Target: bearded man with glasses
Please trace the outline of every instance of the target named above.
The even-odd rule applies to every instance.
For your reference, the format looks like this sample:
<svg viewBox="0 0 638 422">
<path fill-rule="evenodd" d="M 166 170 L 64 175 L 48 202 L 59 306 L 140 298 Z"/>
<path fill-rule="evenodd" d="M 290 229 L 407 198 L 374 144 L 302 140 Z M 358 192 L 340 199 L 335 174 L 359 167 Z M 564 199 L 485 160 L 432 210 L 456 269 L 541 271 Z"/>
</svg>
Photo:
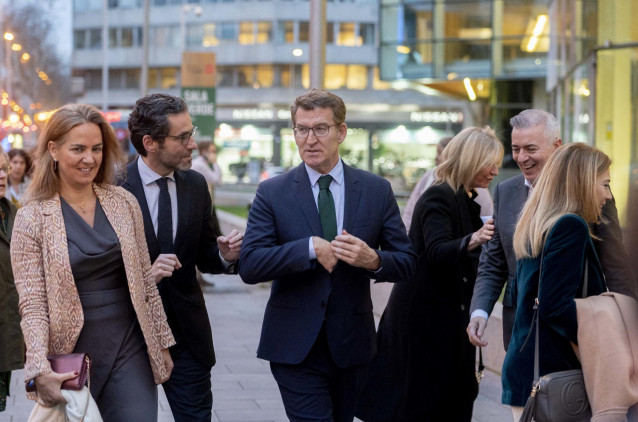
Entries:
<svg viewBox="0 0 638 422">
<path fill-rule="evenodd" d="M 266 308 L 257 356 L 269 361 L 272 373 L 279 386 L 288 418 L 292 421 L 353 421 L 357 393 L 366 365 L 376 353 L 376 339 L 369 280 L 397 282 L 409 280 L 414 270 L 414 257 L 390 183 L 379 176 L 347 166 L 339 158 L 339 146 L 347 136 L 346 107 L 341 98 L 326 91 L 314 89 L 296 99 L 291 111 L 295 140 L 303 163 L 296 168 L 260 183 L 249 214 L 246 235 L 240 256 L 240 275 L 246 284 L 273 281 L 270 298 Z"/>
<path fill-rule="evenodd" d="M 193 127 L 186 103 L 179 97 L 158 93 L 139 98 L 130 116 L 128 124 L 132 143 L 141 157 L 127 166 L 127 178 L 122 185 L 137 198 L 143 215 L 145 232 L 152 265 L 151 274 L 161 281 L 157 284 L 171 330 L 177 343 L 170 351 L 174 366 L 171 378 L 163 385 L 175 422 L 210 422 L 212 417 L 211 370 L 215 360 L 210 323 L 202 291 L 196 278 L 196 268 L 205 273 L 235 273 L 243 236 L 234 229 L 228 236 L 216 237 L 213 230 L 210 195 L 204 176 L 191 169 L 193 151 L 197 146 L 195 139 L 197 128 Z"/>
</svg>

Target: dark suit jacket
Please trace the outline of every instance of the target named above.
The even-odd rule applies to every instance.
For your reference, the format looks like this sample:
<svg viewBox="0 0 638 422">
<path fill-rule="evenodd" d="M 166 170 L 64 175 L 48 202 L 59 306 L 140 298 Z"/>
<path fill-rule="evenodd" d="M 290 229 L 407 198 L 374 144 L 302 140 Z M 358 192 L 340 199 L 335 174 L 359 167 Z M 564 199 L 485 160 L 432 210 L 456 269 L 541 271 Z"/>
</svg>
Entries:
<svg viewBox="0 0 638 422">
<path fill-rule="evenodd" d="M 171 277 L 163 280 L 158 286 L 169 324 L 178 343 L 185 342 L 193 354 L 202 364 L 212 367 L 215 362 L 215 357 L 210 323 L 202 291 L 196 278 L 196 266 L 204 273 L 220 273 L 224 271 L 212 226 L 211 215 L 211 201 L 205 179 L 197 172 L 190 170 L 185 171 L 177 170 L 174 174 L 177 192 L 178 221 L 174 245 L 176 254 L 182 265 Z M 156 236 L 136 161 L 127 165 L 127 179 L 121 185 L 137 198 L 143 215 L 145 231 L 151 262 L 155 261 L 160 252 L 159 244 Z"/>
<path fill-rule="evenodd" d="M 252 284 L 274 280 L 265 313 L 258 353 L 259 358 L 279 363 L 296 364 L 304 359 L 313 345 L 323 324 L 332 356 L 338 366 L 347 367 L 369 362 L 376 351 L 375 331 L 370 290 L 370 280 L 399 282 L 410 279 L 414 268 L 414 256 L 389 182 L 373 174 L 344 165 L 344 230 L 361 239 L 378 252 L 382 266 L 377 274 L 339 262 L 331 274 L 314 260 L 309 260 L 309 236 L 321 236 L 322 231 L 317 208 L 306 169 L 303 163 L 295 169 L 260 184 L 249 215 L 247 229 L 241 252 L 239 273 L 245 283 Z"/>
<path fill-rule="evenodd" d="M 501 293 L 504 284 L 507 283 L 503 303 L 504 307 L 515 307 L 511 295 L 512 282 L 516 269 L 516 259 L 513 248 L 513 237 L 519 214 L 527 198 L 528 189 L 524 185 L 524 178 L 522 174 L 503 181 L 496 186 L 494 197 L 495 234 L 487 244 L 480 258 L 478 273 L 473 295 L 470 312 L 480 308 L 490 314 Z M 614 200 L 611 200 L 603 209 L 603 217 L 608 222 L 594 225 L 592 232 L 601 239 L 593 241 L 602 263 L 608 287 L 612 291 L 636 297 L 634 277 L 627 265 L 628 258 L 622 242 L 622 236 Z"/>
</svg>

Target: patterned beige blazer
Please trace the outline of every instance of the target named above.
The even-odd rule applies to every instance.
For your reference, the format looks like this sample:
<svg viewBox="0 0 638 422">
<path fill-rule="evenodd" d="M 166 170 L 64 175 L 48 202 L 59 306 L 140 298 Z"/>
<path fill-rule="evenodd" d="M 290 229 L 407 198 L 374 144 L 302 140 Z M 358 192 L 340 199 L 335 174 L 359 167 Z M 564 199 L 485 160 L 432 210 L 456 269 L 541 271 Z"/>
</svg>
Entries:
<svg viewBox="0 0 638 422">
<path fill-rule="evenodd" d="M 26 380 L 52 371 L 45 355 L 72 353 L 84 323 L 83 312 L 70 265 L 66 232 L 59 195 L 52 198 L 45 200 L 32 202 L 19 210 L 15 220 L 11 245 L 11 260 L 20 299 L 21 325 L 27 347 L 26 360 Z M 115 231 L 120 242 L 132 302 L 146 342 L 156 384 L 167 375 L 160 351 L 176 343 L 168 325 L 159 294 L 151 275 L 151 265 L 146 242 L 141 211 L 134 196 L 122 188 L 109 185 L 92 185 L 106 216 Z"/>
</svg>

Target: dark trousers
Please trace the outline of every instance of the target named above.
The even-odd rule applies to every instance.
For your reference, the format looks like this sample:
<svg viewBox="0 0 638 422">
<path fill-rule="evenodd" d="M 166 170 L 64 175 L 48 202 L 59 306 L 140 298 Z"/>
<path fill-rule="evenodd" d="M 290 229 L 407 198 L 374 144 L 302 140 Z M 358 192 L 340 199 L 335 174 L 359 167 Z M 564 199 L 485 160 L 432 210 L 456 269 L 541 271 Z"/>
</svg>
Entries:
<svg viewBox="0 0 638 422">
<path fill-rule="evenodd" d="M 210 422 L 212 418 L 212 409 L 213 399 L 211 387 L 211 368 L 204 365 L 197 360 L 183 342 L 169 348 L 174 365 L 170 379 L 163 385 L 175 422 Z"/>
<path fill-rule="evenodd" d="M 287 415 L 291 422 L 353 422 L 357 395 L 363 379 L 365 364 L 347 368 L 340 368 L 333 361 L 327 342 L 325 331 L 323 328 L 305 360 L 298 364 L 288 364 L 270 363 L 272 373 L 279 387 Z"/>
</svg>

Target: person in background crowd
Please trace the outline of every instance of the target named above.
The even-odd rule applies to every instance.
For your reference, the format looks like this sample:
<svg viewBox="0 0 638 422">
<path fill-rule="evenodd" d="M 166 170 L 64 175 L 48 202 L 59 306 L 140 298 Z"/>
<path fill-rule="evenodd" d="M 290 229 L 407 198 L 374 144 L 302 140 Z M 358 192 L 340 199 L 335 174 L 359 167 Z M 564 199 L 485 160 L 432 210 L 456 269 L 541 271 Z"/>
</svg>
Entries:
<svg viewBox="0 0 638 422">
<path fill-rule="evenodd" d="M 30 179 L 28 176 L 31 172 L 32 165 L 31 158 L 25 150 L 15 148 L 8 151 L 9 161 L 9 165 L 11 170 L 8 176 L 8 187 L 5 194 L 8 199 L 12 201 L 15 206 L 20 207 L 21 203 L 21 198 L 29 185 Z"/>
<path fill-rule="evenodd" d="M 409 280 L 414 270 L 414 256 L 402 223 L 398 206 L 389 182 L 379 176 L 347 166 L 340 160 L 339 147 L 347 135 L 346 108 L 342 98 L 323 90 L 314 89 L 296 98 L 291 110 L 295 141 L 303 162 L 296 168 L 260 183 L 249 215 L 245 241 L 240 260 L 240 275 L 245 283 L 253 284 L 273 281 L 270 298 L 266 308 L 257 356 L 270 362 L 271 371 L 278 384 L 288 418 L 293 422 L 308 421 L 353 422 L 357 393 L 366 365 L 375 354 L 375 331 L 369 280 L 400 282 Z"/>
<path fill-rule="evenodd" d="M 138 421 L 157 422 L 158 408 L 157 383 L 165 382 L 170 376 L 173 364 L 168 349 L 175 343 L 165 316 L 145 241 L 142 214 L 135 198 L 123 189 L 112 185 L 115 179 L 114 171 L 122 155 L 110 125 L 95 107 L 82 104 L 68 104 L 56 110 L 49 119 L 38 141 L 39 164 L 26 194 L 25 203 L 16 216 L 11 245 L 11 261 L 20 298 L 21 326 L 27 346 L 25 376 L 27 381 L 34 380 L 38 392 L 27 394 L 43 406 L 50 407 L 65 400 L 60 391 L 61 382 L 78 374 L 53 372 L 47 355 L 86 352 L 92 359 L 90 388 L 105 422 Z"/>
<path fill-rule="evenodd" d="M 170 380 L 163 387 L 176 422 L 210 422 L 212 417 L 211 368 L 216 363 L 210 321 L 202 291 L 196 278 L 196 266 L 205 273 L 235 272 L 243 235 L 234 230 L 226 236 L 216 236 L 213 230 L 211 200 L 205 178 L 191 169 L 192 152 L 196 147 L 196 131 L 183 99 L 162 93 L 154 93 L 138 99 L 131 113 L 128 123 L 132 143 L 141 156 L 127 166 L 127 177 L 122 186 L 133 193 L 143 210 L 146 239 L 167 317 L 177 343 L 170 351 L 175 367 Z"/>
<path fill-rule="evenodd" d="M 513 245 L 517 260 L 516 274 L 513 283 L 513 299 L 516 311 L 511 341 L 503 365 L 502 382 L 503 386 L 502 401 L 512 407 L 515 422 L 519 421 L 525 404 L 530 395 L 534 379 L 534 361 L 535 341 L 534 326 L 535 304 L 538 304 L 539 375 L 580 368 L 580 363 L 573 347 L 577 345 L 577 323 L 575 298 L 583 297 L 584 274 L 588 274 L 587 296 L 597 295 L 605 291 L 605 280 L 602 267 L 592 241 L 590 225 L 601 222 L 602 209 L 612 198 L 610 187 L 610 159 L 603 152 L 581 143 L 574 143 L 560 148 L 550 157 L 537 179 L 532 192 L 523 209 L 514 234 Z"/>
<path fill-rule="evenodd" d="M 0 150 L 0 412 L 5 410 L 7 397 L 10 393 L 11 371 L 24 368 L 24 341 L 20 325 L 20 317 L 18 305 L 18 294 L 14 282 L 10 259 L 10 246 L 12 230 L 17 209 L 4 195 L 7 187 L 7 180 L 10 170 L 8 157 Z"/>
<path fill-rule="evenodd" d="M 514 228 L 521 210 L 531 192 L 540 173 L 548 159 L 562 143 L 559 124 L 554 116 L 542 110 L 530 109 L 521 112 L 510 120 L 512 128 L 512 149 L 513 157 L 523 172 L 498 184 L 494 192 L 494 207 L 495 233 L 492 240 L 488 243 L 480 258 L 478 273 L 471 304 L 471 319 L 467 329 L 470 340 L 476 346 L 486 347 L 487 343 L 483 337 L 489 316 L 505 285 L 502 316 L 504 349 L 507 350 L 514 321 L 515 303 L 511 295 L 512 283 L 516 268 L 516 259 L 513 246 Z M 603 209 L 603 223 L 595 225 L 592 229 L 598 239 L 593 240 L 605 270 L 608 287 L 613 291 L 636 297 L 636 288 L 634 276 L 628 266 L 629 259 L 622 243 L 622 236 L 615 204 L 612 198 Z"/>
<path fill-rule="evenodd" d="M 420 197 L 428 187 L 432 185 L 435 180 L 436 167 L 441 163 L 441 156 L 444 149 L 453 137 L 447 137 L 439 141 L 436 148 L 437 154 L 435 158 L 435 167 L 429 170 L 424 174 L 411 193 L 402 214 L 403 221 L 406 227 L 406 231 L 409 233 L 414 208 Z M 492 216 L 493 212 L 493 202 L 489 190 L 481 188 L 476 188 L 477 196 L 475 200 L 481 207 L 481 216 Z"/>
<path fill-rule="evenodd" d="M 204 141 L 197 144 L 199 156 L 193 159 L 192 164 L 192 169 L 203 175 L 206 180 L 212 203 L 213 225 L 216 236 L 220 236 L 222 235 L 215 207 L 215 187 L 220 186 L 222 182 L 222 176 L 221 169 L 217 162 L 217 146 L 212 142 Z"/>
<path fill-rule="evenodd" d="M 395 284 L 378 329 L 378 353 L 369 366 L 366 376 L 366 383 L 360 398 L 357 415 L 364 422 L 471 421 L 474 401 L 478 393 L 475 365 L 476 348 L 468 341 L 465 331 L 469 318 L 469 306 L 481 248 L 492 236 L 494 227 L 491 219 L 484 224 L 480 217 L 480 207 L 475 201 L 477 188 L 486 188 L 496 175 L 503 157 L 503 147 L 491 128 L 470 127 L 463 130 L 451 140 L 443 152 L 442 161 L 436 171 L 436 181 L 420 198 L 416 205 L 409 236 L 417 258 L 416 273 L 410 282 Z"/>
</svg>

